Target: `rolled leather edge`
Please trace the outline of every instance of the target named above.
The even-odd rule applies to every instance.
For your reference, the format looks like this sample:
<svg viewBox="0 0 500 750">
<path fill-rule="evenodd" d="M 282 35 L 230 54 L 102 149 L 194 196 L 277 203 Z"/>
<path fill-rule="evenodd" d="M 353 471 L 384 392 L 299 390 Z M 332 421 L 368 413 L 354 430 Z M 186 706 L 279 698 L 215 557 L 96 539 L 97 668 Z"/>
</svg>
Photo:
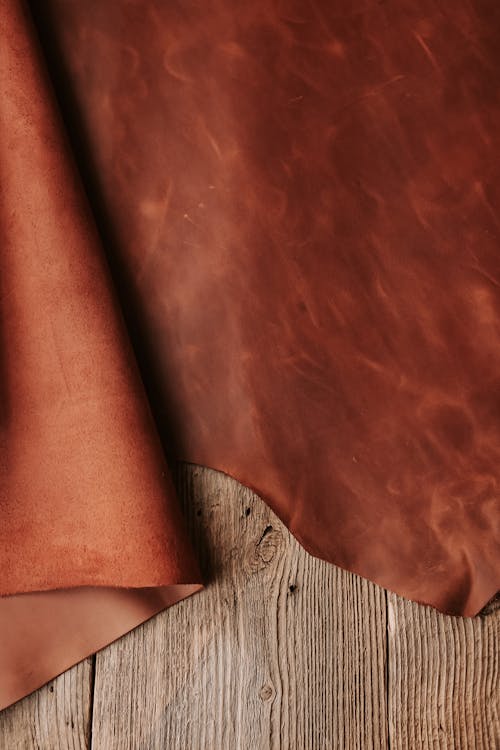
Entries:
<svg viewBox="0 0 500 750">
<path fill-rule="evenodd" d="M 132 589 L 88 587 L 22 594 L 0 598 L 0 675 L 0 711 L 23 698 L 81 660 L 99 650 L 166 608 L 202 589 L 201 584 L 179 584 L 166 586 Z"/>
<path fill-rule="evenodd" d="M 0 5 L 1 46 L 0 51 L 0 234 L 2 246 L 0 273 L 0 369 L 1 373 L 0 436 L 1 446 L 0 493 L 0 704 L 3 708 L 158 612 L 201 588 L 201 575 L 188 538 L 163 453 L 95 229 L 64 132 L 27 7 L 16 0 L 8 0 Z"/>
</svg>

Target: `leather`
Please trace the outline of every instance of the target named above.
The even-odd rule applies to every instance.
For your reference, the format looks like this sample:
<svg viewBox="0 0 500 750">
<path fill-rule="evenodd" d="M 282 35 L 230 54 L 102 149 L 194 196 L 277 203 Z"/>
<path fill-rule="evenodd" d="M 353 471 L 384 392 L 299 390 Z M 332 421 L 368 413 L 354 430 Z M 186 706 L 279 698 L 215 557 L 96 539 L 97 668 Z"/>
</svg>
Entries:
<svg viewBox="0 0 500 750">
<path fill-rule="evenodd" d="M 164 446 L 171 458 L 203 464 L 226 472 L 260 493 L 308 551 L 400 594 L 452 614 L 475 615 L 500 588 L 500 514 L 498 487 L 500 448 L 500 256 L 499 252 L 500 6 L 492 0 L 456 0 L 451 9 L 435 0 L 348 1 L 236 0 L 193 1 L 50 0 L 31 3 L 72 146 L 89 195 Z M 15 386 L 20 424 L 6 433 L 13 455 L 23 456 L 6 508 L 22 495 L 26 515 L 47 499 L 21 536 L 12 516 L 10 592 L 53 586 L 61 572 L 50 539 L 65 540 L 68 549 L 64 585 L 162 585 L 174 578 L 199 583 L 192 556 L 183 540 L 170 556 L 172 540 L 183 539 L 172 490 L 159 490 L 164 464 L 118 312 L 96 233 L 74 193 L 78 175 L 60 163 L 30 113 L 6 150 L 9 235 L 22 250 L 7 252 L 4 306 L 13 332 L 6 367 L 24 374 Z M 44 113 L 47 97 L 38 80 L 40 60 L 27 77 L 25 65 L 3 70 L 7 86 L 27 96 L 34 110 Z M 35 271 L 51 263 L 53 283 L 43 309 Z M 56 465 L 59 490 L 48 495 L 48 474 L 32 468 L 42 456 Z M 57 413 L 57 429 L 44 413 L 43 429 L 33 430 L 33 400 Z M 121 551 L 113 546 L 128 531 L 134 561 L 122 571 Z M 99 403 L 70 398 L 73 388 L 100 393 Z M 1 10 L 8 20 L 20 4 L 8 0 Z M 68 492 L 75 498 L 69 516 L 62 512 Z M 32 374 L 47 363 L 47 384 Z M 33 540 L 42 527 L 47 548 Z M 57 347 L 49 330 L 55 314 Z M 54 366 L 56 354 L 67 366 Z"/>
<path fill-rule="evenodd" d="M 116 587 L 76 587 L 4 597 L 0 599 L 0 621 L 1 625 L 0 654 L 1 675 L 0 682 L 0 708 L 9 705 L 89 655 L 100 649 L 167 607 L 199 590 L 200 586 L 190 585 L 167 586 L 131 589 Z"/>
<path fill-rule="evenodd" d="M 0 708 L 13 702 L 163 608 L 201 588 L 201 575 L 186 535 L 158 437 L 113 290 L 100 244 L 63 131 L 26 8 L 15 0 L 2 0 L 0 6 L 2 41 L 0 48 L 0 140 L 1 332 L 0 595 Z"/>
</svg>

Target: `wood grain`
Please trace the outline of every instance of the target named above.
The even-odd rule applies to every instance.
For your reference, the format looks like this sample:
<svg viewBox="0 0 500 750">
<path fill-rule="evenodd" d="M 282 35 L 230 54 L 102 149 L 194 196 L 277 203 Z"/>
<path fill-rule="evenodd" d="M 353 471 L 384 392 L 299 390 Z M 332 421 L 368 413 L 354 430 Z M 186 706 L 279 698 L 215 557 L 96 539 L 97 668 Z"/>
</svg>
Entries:
<svg viewBox="0 0 500 750">
<path fill-rule="evenodd" d="M 39 690 L 0 713 L 0 750 L 87 750 L 90 746 L 90 733 L 93 675 L 93 658 L 90 657 L 61 675 Z"/>
<path fill-rule="evenodd" d="M 388 648 L 389 652 L 388 701 L 391 747 L 399 749 L 431 748 L 493 750 L 500 748 L 500 679 L 499 662 L 500 610 L 474 618 L 447 617 L 428 607 L 424 607 L 402 599 L 393 594 L 388 594 Z"/>
<path fill-rule="evenodd" d="M 205 550 L 204 563 L 210 580 L 205 591 L 169 610 L 97 656 L 93 734 L 93 750 L 157 749 L 212 750 L 347 748 L 386 747 L 385 671 L 386 651 L 386 605 L 384 592 L 371 584 L 307 555 L 261 500 L 232 479 L 202 468 L 187 467 L 180 469 L 179 486 L 186 504 L 197 546 Z"/>
<path fill-rule="evenodd" d="M 472 619 L 446 617 L 430 608 L 414 604 L 308 555 L 257 496 L 221 473 L 193 466 L 180 466 L 177 481 L 193 540 L 200 553 L 207 580 L 206 590 L 163 613 L 96 655 L 92 726 L 92 660 L 86 660 L 33 695 L 0 714 L 0 750 L 302 750 L 395 749 L 416 750 L 495 750 L 500 747 L 500 667 L 499 663 L 500 609 L 493 604 L 487 615 Z"/>
</svg>

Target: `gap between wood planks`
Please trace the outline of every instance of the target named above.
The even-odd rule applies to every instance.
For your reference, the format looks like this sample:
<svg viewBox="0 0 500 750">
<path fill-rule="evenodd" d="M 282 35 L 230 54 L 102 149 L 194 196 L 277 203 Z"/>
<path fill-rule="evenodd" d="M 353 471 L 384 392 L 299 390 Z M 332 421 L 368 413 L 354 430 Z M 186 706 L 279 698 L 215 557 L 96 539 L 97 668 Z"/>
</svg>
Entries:
<svg viewBox="0 0 500 750">
<path fill-rule="evenodd" d="M 498 642 L 500 619 L 498 611 L 470 620 L 443 616 L 430 608 L 410 603 L 368 582 L 309 556 L 259 498 L 227 476 L 195 466 L 179 466 L 177 483 L 195 545 L 200 553 L 208 581 L 207 590 L 163 613 L 90 659 L 81 663 L 33 695 L 0 715 L 0 750 L 161 750 L 315 750 L 381 748 L 417 750 L 428 748 L 474 748 L 490 750 L 500 746 Z"/>
</svg>

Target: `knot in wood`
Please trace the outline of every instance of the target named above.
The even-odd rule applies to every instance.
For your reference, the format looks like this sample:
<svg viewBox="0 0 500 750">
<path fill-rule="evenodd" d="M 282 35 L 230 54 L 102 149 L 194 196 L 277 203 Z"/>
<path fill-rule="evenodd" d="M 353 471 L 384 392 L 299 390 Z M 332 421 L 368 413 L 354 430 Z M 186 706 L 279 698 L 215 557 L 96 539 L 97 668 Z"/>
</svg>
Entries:
<svg viewBox="0 0 500 750">
<path fill-rule="evenodd" d="M 281 532 L 269 524 L 263 530 L 256 543 L 249 548 L 247 556 L 247 568 L 252 572 L 256 572 L 268 566 L 275 557 L 283 542 L 283 538 Z"/>
<path fill-rule="evenodd" d="M 264 684 L 261 688 L 259 692 L 259 696 L 263 702 L 267 702 L 273 698 L 275 694 L 275 690 L 273 685 L 269 684 Z"/>
</svg>

